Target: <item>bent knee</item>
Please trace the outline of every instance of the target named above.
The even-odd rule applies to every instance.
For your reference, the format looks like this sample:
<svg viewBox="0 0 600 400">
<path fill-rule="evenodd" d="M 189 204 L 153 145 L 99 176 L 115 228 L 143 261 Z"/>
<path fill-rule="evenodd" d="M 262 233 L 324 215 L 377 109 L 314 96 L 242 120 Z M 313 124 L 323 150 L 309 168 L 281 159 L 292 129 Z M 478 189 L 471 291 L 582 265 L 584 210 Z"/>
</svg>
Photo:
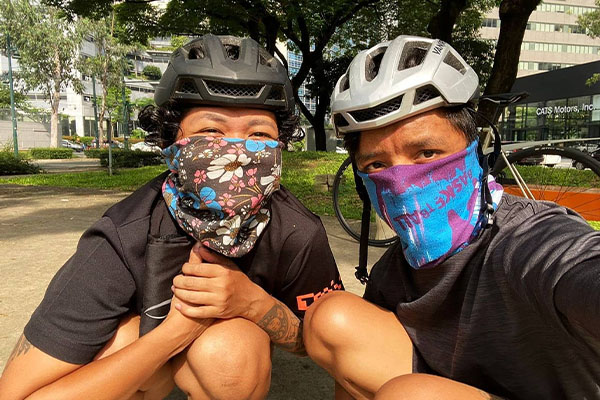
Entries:
<svg viewBox="0 0 600 400">
<path fill-rule="evenodd" d="M 428 400 L 434 398 L 442 398 L 450 400 L 461 400 L 491 398 L 488 394 L 474 387 L 442 377 L 432 375 L 415 373 L 398 376 L 385 383 L 377 392 L 374 399 L 377 400 L 386 400 L 390 399 L 397 400 L 407 399 L 414 400 Z"/>
<path fill-rule="evenodd" d="M 270 365 L 270 340 L 267 334 L 255 324 L 245 319 L 236 318 L 229 320 L 217 321 L 198 338 L 190 347 L 187 353 L 187 358 L 189 362 L 208 365 L 212 368 L 220 367 L 224 370 L 237 371 L 242 372 L 249 366 L 255 367 L 266 362 Z"/>
<path fill-rule="evenodd" d="M 310 348 L 317 343 L 329 346 L 334 346 L 355 328 L 355 323 L 356 315 L 353 310 L 359 309 L 366 301 L 359 297 L 348 292 L 340 292 L 331 292 L 320 299 L 308 308 L 305 315 L 304 322 L 304 341 L 310 356 Z"/>
<path fill-rule="evenodd" d="M 267 334 L 252 322 L 239 318 L 217 321 L 202 334 L 187 350 L 184 354 L 185 360 L 180 364 L 175 376 L 176 383 L 184 390 L 193 395 L 199 391 L 211 397 L 218 398 L 260 398 L 266 396 L 270 385 L 271 363 L 271 351 L 270 340 Z M 191 377 L 195 382 L 190 382 Z"/>
</svg>

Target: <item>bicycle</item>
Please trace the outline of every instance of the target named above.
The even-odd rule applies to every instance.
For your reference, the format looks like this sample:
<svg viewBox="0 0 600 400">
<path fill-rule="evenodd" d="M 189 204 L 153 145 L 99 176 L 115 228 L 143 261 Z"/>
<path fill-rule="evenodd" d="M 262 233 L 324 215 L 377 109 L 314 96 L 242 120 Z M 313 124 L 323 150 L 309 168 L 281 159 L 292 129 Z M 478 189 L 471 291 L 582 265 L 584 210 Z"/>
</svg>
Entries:
<svg viewBox="0 0 600 400">
<path fill-rule="evenodd" d="M 503 187 L 506 193 L 522 196 L 532 199 L 553 201 L 574 210 L 587 220 L 600 222 L 600 162 L 583 152 L 573 148 L 555 146 L 564 143 L 598 139 L 564 139 L 546 141 L 517 143 L 502 146 L 500 155 L 490 172 Z M 338 169 L 333 184 L 333 205 L 336 216 L 341 226 L 353 239 L 360 241 L 361 233 L 361 215 L 362 203 L 355 189 L 355 176 L 351 167 L 351 161 L 348 157 Z M 371 207 L 368 245 L 385 248 L 395 242 L 397 238 L 394 232 L 376 214 Z M 524 98 L 526 93 L 511 93 L 484 97 L 480 100 L 493 102 L 498 105 L 498 112 L 508 105 Z M 487 131 L 482 142 L 485 154 L 492 151 L 490 144 L 493 132 Z M 552 162 L 544 163 L 553 157 L 560 156 L 561 161 L 560 165 L 549 166 Z"/>
</svg>

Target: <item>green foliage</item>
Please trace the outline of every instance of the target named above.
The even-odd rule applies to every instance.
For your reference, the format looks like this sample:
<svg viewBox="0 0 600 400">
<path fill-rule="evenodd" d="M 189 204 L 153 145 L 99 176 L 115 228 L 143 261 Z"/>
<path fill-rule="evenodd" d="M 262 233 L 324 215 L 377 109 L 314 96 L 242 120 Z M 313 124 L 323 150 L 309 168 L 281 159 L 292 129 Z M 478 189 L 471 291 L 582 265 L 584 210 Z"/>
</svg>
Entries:
<svg viewBox="0 0 600 400">
<path fill-rule="evenodd" d="M 37 166 L 28 161 L 20 157 L 15 157 L 12 151 L 8 151 L 4 149 L 0 151 L 0 175 L 10 175 L 31 174 L 35 174 L 41 172 L 41 169 Z"/>
<path fill-rule="evenodd" d="M 62 138 L 66 140 L 69 140 L 73 142 L 79 142 L 86 145 L 87 146 L 91 145 L 91 143 L 95 138 L 91 136 L 64 136 L 63 134 Z"/>
<path fill-rule="evenodd" d="M 97 0 L 92 2 L 88 0 L 44 0 L 44 3 L 61 8 L 70 19 L 74 19 L 78 16 L 88 18 L 97 21 L 110 16 L 114 11 L 115 15 L 115 36 L 120 43 L 132 45 L 137 44 L 147 44 L 148 38 L 157 36 L 160 33 L 158 28 L 157 21 L 158 10 L 154 5 L 154 1 L 130 1 L 116 2 L 113 0 Z"/>
<path fill-rule="evenodd" d="M 36 159 L 69 159 L 73 157 L 73 150 L 68 148 L 34 148 L 30 150 L 30 154 L 31 158 Z"/>
<path fill-rule="evenodd" d="M 0 108 L 11 108 L 10 93 L 10 89 L 9 84 L 4 82 L 0 82 Z M 19 90 L 14 90 L 14 94 L 15 108 L 25 111 L 30 109 L 27 96 Z"/>
<path fill-rule="evenodd" d="M 578 24 L 582 27 L 586 29 L 587 35 L 593 38 L 597 38 L 600 37 L 600 8 L 591 12 L 581 15 L 578 19 Z M 600 73 L 596 73 L 586 80 L 586 86 L 592 86 L 597 83 L 600 79 Z M 600 0 L 596 0 L 596 5 L 600 7 Z"/>
<path fill-rule="evenodd" d="M 173 50 L 174 50 L 181 47 L 189 40 L 187 36 L 172 36 L 171 39 L 171 46 Z"/>
<path fill-rule="evenodd" d="M 580 15 L 577 22 L 580 26 L 586 29 L 586 32 L 590 37 L 595 38 L 600 37 L 600 8 L 591 12 Z M 600 7 L 600 0 L 596 0 L 596 6 Z"/>
<path fill-rule="evenodd" d="M 43 91 L 51 107 L 52 113 L 55 117 L 58 113 L 60 101 L 60 92 L 70 85 L 77 92 L 82 92 L 82 86 L 75 65 L 79 49 L 83 36 L 81 20 L 71 21 L 65 18 L 64 13 L 58 8 L 35 3 L 25 0 L 0 0 L 0 32 L 9 32 L 19 55 L 19 78 L 25 85 L 26 90 L 37 88 Z M 51 129 L 51 145 L 57 147 L 59 138 L 58 131 L 57 119 L 53 118 Z"/>
<path fill-rule="evenodd" d="M 135 168 L 144 166 L 157 165 L 163 164 L 162 156 L 153 152 L 135 151 L 122 150 L 118 149 L 113 149 L 112 152 L 113 168 Z M 83 152 L 89 158 L 99 158 L 102 166 L 108 166 L 108 149 L 90 149 Z"/>
<path fill-rule="evenodd" d="M 156 66 L 152 65 L 148 65 L 143 68 L 142 74 L 147 78 L 153 80 L 160 80 L 160 79 L 162 75 L 161 70 Z"/>
<path fill-rule="evenodd" d="M 159 174 L 166 170 L 166 167 L 160 166 L 147 167 L 132 169 L 124 169 L 113 171 L 113 175 L 109 176 L 106 171 L 83 172 L 77 173 L 55 174 L 47 174 L 18 178 L 9 178 L 1 180 L 0 183 L 43 186 L 92 188 L 116 190 L 131 191 L 135 190 Z"/>
<path fill-rule="evenodd" d="M 163 163 L 162 155 L 151 152 L 119 150 L 118 150 L 112 152 L 112 162 L 113 168 L 135 168 L 154 165 L 162 165 Z M 101 153 L 100 162 L 102 166 L 108 166 L 108 151 L 106 150 Z"/>
<path fill-rule="evenodd" d="M 9 32 L 19 55 L 19 78 L 23 80 L 28 88 L 34 88 L 41 87 L 50 100 L 54 99 L 56 88 L 64 89 L 67 85 L 72 85 L 76 89 L 81 90 L 81 85 L 74 67 L 76 58 L 83 36 L 82 25 L 65 19 L 63 14 L 58 8 L 32 4 L 26 0 L 0 0 L 1 18 L 1 24 L 3 29 Z"/>
<path fill-rule="evenodd" d="M 600 81 L 600 73 L 594 73 L 591 77 L 586 80 L 586 85 L 588 86 L 592 86 L 595 84 L 599 81 Z"/>
<path fill-rule="evenodd" d="M 131 106 L 132 106 L 134 110 L 140 110 L 147 106 L 151 105 L 155 105 L 155 103 L 153 97 L 141 97 L 139 98 L 138 98 L 132 102 L 131 101 Z"/>
<path fill-rule="evenodd" d="M 131 138 L 137 138 L 141 139 L 145 138 L 147 132 L 140 128 L 136 128 L 132 130 L 131 134 Z"/>
<path fill-rule="evenodd" d="M 90 148 L 85 150 L 84 151 L 84 155 L 88 158 L 100 159 L 101 157 L 102 152 L 106 150 L 102 149 Z"/>
<path fill-rule="evenodd" d="M 100 96 L 100 99 L 104 101 L 105 109 L 108 114 L 110 119 L 113 121 L 123 122 L 123 105 L 122 86 L 113 86 L 108 88 L 107 93 L 106 99 Z M 125 100 L 128 104 L 131 95 L 131 91 L 129 88 L 125 88 Z M 131 111 L 129 116 L 131 119 Z"/>
</svg>

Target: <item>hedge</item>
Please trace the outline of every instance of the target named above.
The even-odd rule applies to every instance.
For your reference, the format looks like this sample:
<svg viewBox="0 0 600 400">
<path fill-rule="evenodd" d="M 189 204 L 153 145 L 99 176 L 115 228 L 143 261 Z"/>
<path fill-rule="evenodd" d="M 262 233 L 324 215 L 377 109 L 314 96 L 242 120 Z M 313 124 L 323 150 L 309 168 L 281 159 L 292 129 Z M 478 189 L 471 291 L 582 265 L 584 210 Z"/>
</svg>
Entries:
<svg viewBox="0 0 600 400">
<path fill-rule="evenodd" d="M 4 151 L 0 151 L 0 175 L 8 175 L 29 174 L 33 174 L 41 172 L 41 169 L 36 165 L 30 162 L 19 157 L 15 157 L 12 153 Z"/>
<path fill-rule="evenodd" d="M 73 157 L 73 150 L 69 148 L 31 148 L 30 151 L 31 158 L 36 159 L 68 159 Z"/>
<path fill-rule="evenodd" d="M 104 151 L 108 152 L 107 150 L 103 149 L 90 148 L 85 150 L 84 151 L 84 155 L 88 158 L 93 158 L 97 159 L 101 158 L 101 153 Z"/>
<path fill-rule="evenodd" d="M 92 136 L 62 136 L 62 139 L 68 140 L 76 143 L 79 138 L 79 142 L 86 145 L 88 147 L 95 138 Z"/>
<path fill-rule="evenodd" d="M 162 155 L 151 152 L 125 150 L 119 149 L 112 149 L 112 162 L 113 168 L 134 168 L 152 165 L 159 165 L 163 163 Z M 99 158 L 100 160 L 101 166 L 108 167 L 108 149 L 90 149 L 83 152 L 89 158 Z"/>
</svg>

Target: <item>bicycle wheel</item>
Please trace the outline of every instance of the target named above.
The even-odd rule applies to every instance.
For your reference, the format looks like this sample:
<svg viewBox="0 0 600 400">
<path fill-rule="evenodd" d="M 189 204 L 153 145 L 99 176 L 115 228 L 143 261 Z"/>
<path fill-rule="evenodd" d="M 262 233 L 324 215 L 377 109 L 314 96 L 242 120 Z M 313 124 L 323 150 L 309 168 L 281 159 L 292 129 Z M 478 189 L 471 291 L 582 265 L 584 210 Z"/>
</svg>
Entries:
<svg viewBox="0 0 600 400">
<path fill-rule="evenodd" d="M 351 164 L 351 159 L 347 158 L 341 165 L 336 174 L 333 184 L 333 204 L 335 213 L 338 220 L 343 229 L 353 238 L 358 241 L 360 240 L 361 224 L 362 202 L 357 193 L 355 187 L 354 176 Z M 390 245 L 396 241 L 397 237 L 394 231 L 371 209 L 371 220 L 368 243 L 372 246 L 383 247 Z"/>
<path fill-rule="evenodd" d="M 517 151 L 507 157 L 509 163 L 515 167 L 523 179 L 535 199 L 552 201 L 575 211 L 588 221 L 600 221 L 600 164 L 596 160 L 582 152 L 572 148 L 538 146 Z M 513 175 L 501 157 L 493 168 L 492 173 L 503 187 L 506 193 L 523 196 L 523 192 L 519 189 Z M 560 156 L 561 161 L 557 162 L 556 156 Z"/>
</svg>

